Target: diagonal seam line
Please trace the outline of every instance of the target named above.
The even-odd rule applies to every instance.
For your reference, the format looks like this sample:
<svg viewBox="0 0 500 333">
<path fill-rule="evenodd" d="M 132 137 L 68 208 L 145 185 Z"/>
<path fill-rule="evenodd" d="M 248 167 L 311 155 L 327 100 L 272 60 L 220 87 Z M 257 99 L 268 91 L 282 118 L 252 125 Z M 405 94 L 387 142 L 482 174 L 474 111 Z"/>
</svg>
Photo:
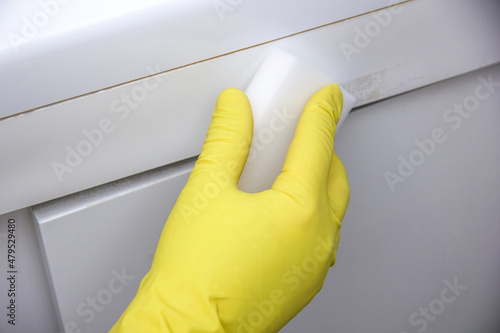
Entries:
<svg viewBox="0 0 500 333">
<path fill-rule="evenodd" d="M 187 67 L 203 63 L 205 62 L 223 57 L 260 46 L 272 43 L 283 39 L 301 34 L 352 19 L 370 14 L 414 1 L 416 0 L 405 0 L 392 5 L 376 9 L 339 20 L 328 23 L 301 31 L 280 37 L 239 49 L 201 60 L 182 65 L 152 74 L 113 85 L 78 95 L 40 106 L 23 111 L 4 117 L 0 117 L 0 121 L 39 110 L 43 108 L 55 105 L 61 103 L 107 90 L 155 76 Z"/>
</svg>

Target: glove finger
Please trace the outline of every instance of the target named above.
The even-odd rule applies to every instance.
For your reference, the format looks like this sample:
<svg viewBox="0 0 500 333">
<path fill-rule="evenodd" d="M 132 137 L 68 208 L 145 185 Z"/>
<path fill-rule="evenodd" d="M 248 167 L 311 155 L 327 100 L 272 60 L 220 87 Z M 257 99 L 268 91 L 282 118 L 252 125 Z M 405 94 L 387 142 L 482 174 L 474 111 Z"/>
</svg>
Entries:
<svg viewBox="0 0 500 333">
<path fill-rule="evenodd" d="M 328 186 L 328 193 L 330 201 L 331 206 L 335 215 L 341 223 L 346 212 L 347 208 L 350 198 L 350 191 L 347 174 L 346 170 L 342 162 L 336 153 L 334 151 L 333 155 L 329 173 Z"/>
<path fill-rule="evenodd" d="M 306 105 L 295 132 L 294 138 L 289 148 L 282 172 L 278 177 L 273 185 L 273 189 L 282 191 L 295 198 L 300 198 L 311 193 L 320 194 L 325 192 L 333 152 L 336 124 L 340 118 L 343 102 L 342 94 L 338 85 L 332 84 L 321 89 L 313 95 Z"/>
<path fill-rule="evenodd" d="M 238 181 L 243 169 L 248 155 L 253 132 L 253 118 L 250 103 L 247 97 L 241 90 L 234 88 L 230 88 L 225 90 L 219 95 L 212 118 L 201 153 L 198 158 L 190 178 L 191 181 L 199 177 L 210 176 L 220 177 L 221 172 L 228 176 L 230 186 L 237 187 Z"/>
</svg>

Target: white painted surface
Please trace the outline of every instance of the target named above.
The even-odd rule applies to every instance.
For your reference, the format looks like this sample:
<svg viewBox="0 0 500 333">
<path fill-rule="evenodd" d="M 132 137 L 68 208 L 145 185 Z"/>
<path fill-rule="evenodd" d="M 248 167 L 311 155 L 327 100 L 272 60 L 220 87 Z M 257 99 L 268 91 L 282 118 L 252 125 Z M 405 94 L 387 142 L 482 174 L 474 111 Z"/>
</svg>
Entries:
<svg viewBox="0 0 500 333">
<path fill-rule="evenodd" d="M 446 0 L 434 1 L 425 0 L 405 3 L 391 17 L 391 22 L 363 48 L 349 58 L 345 57 L 340 45 L 354 44 L 357 28 L 371 27 L 377 19 L 371 14 L 325 27 L 262 46 L 253 48 L 205 62 L 58 104 L 0 122 L 0 153 L 2 160 L 0 167 L 0 214 L 69 194 L 199 154 L 217 96 L 223 89 L 231 86 L 244 89 L 257 68 L 262 55 L 271 44 L 282 48 L 305 59 L 328 76 L 337 78 L 358 100 L 360 105 L 372 102 L 413 89 L 500 61 L 500 45 L 498 41 L 500 3 L 493 0 L 483 0 L 473 3 L 463 0 L 456 6 L 456 1 Z M 65 160 L 68 155 L 67 149 L 77 149 L 77 145 L 85 145 L 89 154 L 70 166 Z M 99 127 L 108 131 L 96 145 L 90 143 L 82 131 L 91 131 Z M 120 100 L 122 94 L 129 95 L 134 92 L 141 98 L 140 91 L 147 91 L 146 97 L 137 104 L 132 100 L 127 113 L 125 102 Z M 53 162 L 64 164 L 72 170 L 62 174 L 60 182 L 53 168 Z M 143 64 L 141 70 L 146 73 L 157 64 Z M 103 119 L 109 119 L 108 123 L 102 124 Z"/>
<path fill-rule="evenodd" d="M 28 208 L 0 215 L 0 299 L 1 305 L 0 332 L 5 333 L 60 333 L 52 303 L 48 280 L 44 266 L 42 254 L 38 242 L 31 210 Z M 14 319 L 6 316 L 11 299 L 15 301 L 15 325 L 8 324 L 8 320 Z M 12 281 L 16 287 L 11 288 L 10 281 L 6 279 L 11 276 L 9 264 L 14 265 L 15 277 Z M 10 237 L 8 229 L 9 220 L 15 220 L 13 229 L 14 238 Z M 9 245 L 14 252 L 9 254 L 14 257 L 8 258 Z M 9 297 L 9 290 L 16 294 Z M 8 259 L 14 260 L 9 263 Z"/>
<path fill-rule="evenodd" d="M 342 0 L 326 0 L 316 1 L 296 0 L 291 3 L 284 0 L 271 1 L 259 0 L 157 0 L 135 1 L 108 0 L 104 1 L 32 0 L 28 1 L 1 1 L 0 8 L 0 64 L 2 71 L 0 82 L 5 98 L 0 99 L 0 117 L 24 111 L 149 75 L 144 69 L 148 65 L 158 65 L 153 72 L 163 71 L 237 50 L 381 8 L 401 0 L 364 0 L 355 2 Z"/>
<path fill-rule="evenodd" d="M 284 332 L 374 331 L 411 333 L 418 331 L 407 323 L 411 314 L 439 296 L 445 279 L 458 281 L 469 289 L 430 324 L 426 332 L 499 331 L 494 310 L 499 308 L 498 224 L 499 216 L 498 126 L 498 91 L 454 132 L 442 118 L 443 112 L 475 91 L 477 71 L 468 79 L 452 80 L 437 90 L 433 87 L 372 105 L 351 115 L 337 140 L 336 146 L 348 169 L 352 190 L 352 200 L 343 228 L 337 265 L 330 274 L 323 291 L 311 305 L 285 328 Z M 199 152 L 217 94 L 225 87 L 234 86 L 244 89 L 257 68 L 266 45 L 160 75 L 162 86 L 148 93 L 148 97 L 123 120 L 110 110 L 110 104 L 124 92 L 129 93 L 139 82 L 111 89 L 0 122 L 0 214 L 9 212 L 195 155 Z M 405 4 L 401 12 L 392 16 L 391 23 L 347 61 L 339 46 L 344 42 L 355 45 L 356 27 L 363 29 L 376 19 L 372 14 L 271 43 L 305 58 L 327 75 L 334 75 L 360 100 L 363 105 L 500 61 L 499 2 L 491 0 L 470 1 L 422 0 Z M 28 67 L 2 66 L 3 101 L 12 101 L 7 71 L 31 69 L 19 83 L 16 100 L 37 104 L 52 93 L 45 88 L 54 80 L 63 86 L 62 92 L 88 89 L 87 83 L 101 83 L 97 77 L 108 79 L 126 67 L 128 77 L 137 78 L 148 74 L 148 65 L 156 72 L 169 67 L 165 53 L 150 53 L 147 61 L 133 53 L 124 53 L 127 61 L 115 63 L 108 73 L 99 61 L 75 51 L 65 67 L 58 67 L 56 62 L 44 68 L 50 73 L 60 71 L 56 78 L 41 75 L 34 64 L 52 59 L 34 51 L 32 60 L 18 54 L 19 61 Z M 396 172 L 399 155 L 408 156 L 415 148 L 413 140 L 426 138 L 437 125 L 446 128 L 449 139 L 392 194 L 383 176 L 385 170 Z M 66 146 L 75 147 L 84 137 L 81 130 L 92 130 L 107 116 L 117 126 L 60 184 L 51 167 L 51 162 L 64 159 Z M 55 332 L 55 323 L 45 287 L 40 285 L 39 292 L 30 293 L 30 308 L 18 332 L 30 332 L 35 317 L 38 331 Z M 27 227 L 23 239 L 26 278 L 43 274 L 35 244 L 33 230 Z M 495 81 L 499 81 L 498 66 L 483 72 L 494 71 Z M 0 322 L 0 331 L 16 333 L 10 326 L 7 331 Z M 49 47 L 35 41 L 28 47 Z M 82 73 L 81 80 L 68 80 Z M 148 203 L 138 197 L 142 208 Z M 180 191 L 180 183 L 170 191 Z M 82 296 L 91 297 L 94 290 Z M 36 283 L 44 284 L 42 276 Z M 97 42 L 92 49 L 100 50 Z"/>
<path fill-rule="evenodd" d="M 423 327 L 423 316 L 418 314 L 419 307 L 437 307 L 448 282 L 466 286 L 466 290 L 444 292 L 446 300 L 455 297 L 433 321 L 427 322 L 426 332 L 497 332 L 500 328 L 497 311 L 500 306 L 500 242 L 500 209 L 498 205 L 500 198 L 500 115 L 497 111 L 500 100 L 500 64 L 358 109 L 350 115 L 336 139 L 336 150 L 346 166 L 351 185 L 351 201 L 341 231 L 341 241 L 336 264 L 331 270 L 322 291 L 307 308 L 286 326 L 283 332 L 403 332 L 414 333 Z M 108 186 L 35 207 L 51 275 L 64 322 L 75 321 L 83 332 L 98 332 L 107 330 L 134 295 L 140 279 L 147 271 L 163 223 L 186 180 L 191 162 L 173 169 L 167 168 Z M 112 269 L 122 268 L 135 277 L 130 286 L 89 323 L 84 322 L 86 317 L 75 312 L 79 304 L 106 288 Z M 424 156 L 420 165 L 401 183 L 397 183 L 392 191 L 383 175 L 388 171 L 398 174 L 399 155 L 406 159 L 419 161 L 417 155 Z M 471 103 L 477 93 L 482 98 L 474 111 L 459 124 L 457 113 L 450 113 L 454 105 Z M 434 149 L 428 140 L 437 129 L 441 129 L 440 142 L 434 142 Z M 425 143 L 428 156 L 420 152 L 415 140 Z M 85 283 L 74 285 L 83 276 L 87 277 Z M 497 85 L 483 85 L 490 79 Z M 412 324 L 408 321 L 415 311 Z"/>
<path fill-rule="evenodd" d="M 500 205 L 500 112 L 500 64 L 464 76 L 440 83 L 365 107 L 351 113 L 336 139 L 335 147 L 347 170 L 351 188 L 351 200 L 343 224 L 336 264 L 330 271 L 322 290 L 309 306 L 286 326 L 282 333 L 366 332 L 413 333 L 500 332 L 500 320 L 497 313 L 500 308 Z M 431 138 L 433 131 L 440 128 L 447 140 L 435 144 L 435 148 L 403 183 L 398 183 L 393 193 L 384 178 L 385 171 L 396 173 L 400 162 L 398 156 L 418 158 L 418 148 L 414 141 Z M 448 113 L 455 105 L 472 103 L 478 86 L 483 85 L 480 76 L 487 79 L 490 75 L 497 84 L 492 92 L 479 87 L 479 94 L 486 97 L 473 112 L 465 111 L 470 116 L 459 123 L 456 113 Z M 445 279 L 453 283 L 455 277 L 458 284 L 467 286 L 458 296 L 449 291 L 443 293 L 445 299 L 456 297 L 440 311 L 441 294 L 446 287 Z M 431 320 L 425 324 L 419 308 L 429 308 L 431 301 L 434 314 L 428 309 Z M 413 314 L 413 326 L 408 322 Z"/>
<path fill-rule="evenodd" d="M 59 324 L 68 332 L 92 333 L 109 331 L 134 296 L 145 272 L 149 270 L 159 237 L 169 213 L 172 208 L 192 169 L 195 160 L 190 160 L 98 188 L 76 194 L 54 202 L 49 202 L 33 208 L 33 212 L 38 224 L 43 255 L 46 259 L 56 311 L 59 315 Z"/>
</svg>

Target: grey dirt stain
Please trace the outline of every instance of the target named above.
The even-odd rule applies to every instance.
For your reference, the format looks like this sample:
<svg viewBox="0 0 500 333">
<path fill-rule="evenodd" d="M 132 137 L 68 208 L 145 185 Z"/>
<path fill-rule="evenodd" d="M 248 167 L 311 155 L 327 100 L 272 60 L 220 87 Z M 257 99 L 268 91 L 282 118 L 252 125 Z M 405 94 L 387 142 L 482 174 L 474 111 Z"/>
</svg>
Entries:
<svg viewBox="0 0 500 333">
<path fill-rule="evenodd" d="M 344 83 L 343 82 L 342 86 L 355 97 L 358 99 L 358 104 L 362 104 L 370 102 L 378 99 L 383 94 L 383 90 L 385 75 L 387 70 L 385 69 Z"/>
</svg>

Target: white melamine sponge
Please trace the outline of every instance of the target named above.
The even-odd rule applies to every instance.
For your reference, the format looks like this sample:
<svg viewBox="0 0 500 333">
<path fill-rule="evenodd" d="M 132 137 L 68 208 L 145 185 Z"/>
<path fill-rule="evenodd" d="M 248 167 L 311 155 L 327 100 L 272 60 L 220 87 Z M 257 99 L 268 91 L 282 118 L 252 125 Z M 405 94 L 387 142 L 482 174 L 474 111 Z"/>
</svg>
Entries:
<svg viewBox="0 0 500 333">
<path fill-rule="evenodd" d="M 305 104 L 314 93 L 323 87 L 336 82 L 302 62 L 296 57 L 284 51 L 277 49 L 272 49 L 267 55 L 245 91 L 252 106 L 254 121 L 254 132 L 250 153 L 238 186 L 241 190 L 252 193 L 259 192 L 270 188 L 276 178 L 281 172 L 288 148 L 293 138 L 295 129 Z M 337 126 L 337 130 L 357 101 L 353 96 L 341 88 L 344 100 L 342 114 Z"/>
</svg>

